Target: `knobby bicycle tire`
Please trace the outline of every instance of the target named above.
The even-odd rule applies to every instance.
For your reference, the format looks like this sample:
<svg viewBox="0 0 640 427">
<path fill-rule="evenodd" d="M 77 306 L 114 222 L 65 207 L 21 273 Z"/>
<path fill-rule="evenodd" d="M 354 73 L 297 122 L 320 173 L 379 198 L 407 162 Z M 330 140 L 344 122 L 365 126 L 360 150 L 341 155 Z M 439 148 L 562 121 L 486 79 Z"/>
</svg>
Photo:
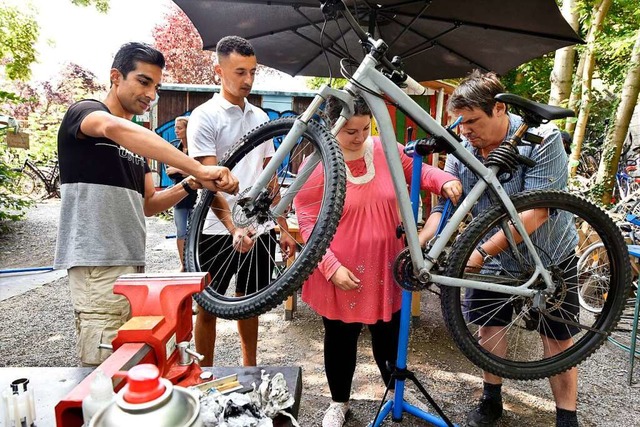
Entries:
<svg viewBox="0 0 640 427">
<path fill-rule="evenodd" d="M 443 316 L 448 329 L 458 347 L 474 364 L 491 373 L 507 378 L 529 380 L 553 376 L 579 364 L 601 346 L 620 318 L 628 292 L 631 275 L 627 247 L 616 225 L 603 210 L 579 196 L 557 191 L 532 191 L 513 196 L 512 200 L 520 215 L 526 212 L 533 224 L 539 225 L 530 235 L 539 255 L 558 286 L 555 293 L 546 299 L 547 311 L 533 310 L 531 299 L 507 294 L 483 294 L 465 289 L 443 286 L 441 291 Z M 449 258 L 447 275 L 454 277 L 472 277 L 477 280 L 516 286 L 531 278 L 532 266 L 522 244 L 506 249 L 499 255 L 487 261 L 479 272 L 467 263 L 478 244 L 491 246 L 490 238 L 508 223 L 508 215 L 500 204 L 474 220 L 457 241 Z M 577 274 L 577 259 L 586 248 L 600 240 L 604 245 L 604 252 L 599 254 L 598 266 L 608 268 L 610 276 L 608 291 L 603 294 L 600 313 L 593 313 L 579 307 L 576 294 L 578 284 L 590 275 L 589 269 Z M 577 322 L 584 327 L 573 331 L 573 346 L 564 347 L 555 354 L 546 354 L 539 330 L 546 330 L 546 346 L 571 343 L 561 335 L 572 328 L 567 321 Z M 553 330 L 550 314 L 565 321 L 556 323 Z M 506 310 L 501 319 L 497 319 L 498 309 Z M 492 330 L 484 328 L 481 335 L 479 326 L 494 326 Z M 548 232 L 556 226 L 556 235 Z M 544 287 L 540 281 L 533 286 Z M 556 236 L 552 240 L 544 236 Z M 499 356 L 491 352 L 502 352 Z"/>
<path fill-rule="evenodd" d="M 342 211 L 345 194 L 346 176 L 342 153 L 336 141 L 326 128 L 312 120 L 303 135 L 281 164 L 268 194 L 268 203 L 262 205 L 261 211 L 250 213 L 242 209 L 237 201 L 230 202 L 231 215 L 235 226 L 247 231 L 255 243 L 250 251 L 240 257 L 230 241 L 225 242 L 223 237 L 205 234 L 210 223 L 206 220 L 214 195 L 211 191 L 203 191 L 190 219 L 185 246 L 185 263 L 188 271 L 209 271 L 212 280 L 202 293 L 196 294 L 194 298 L 202 308 L 218 317 L 229 319 L 241 319 L 257 316 L 275 307 L 298 289 L 311 273 L 325 253 L 336 230 Z M 302 168 L 303 156 L 307 156 L 313 151 L 320 154 L 320 163 L 313 173 L 320 171 L 321 197 L 313 204 L 318 208 L 317 216 L 311 217 L 312 229 L 304 245 L 297 244 L 297 255 L 292 259 L 287 259 L 278 245 L 282 231 L 277 234 L 259 221 L 267 216 L 275 194 L 283 195 L 289 189 L 288 185 Z M 274 138 L 288 133 L 295 122 L 295 118 L 283 118 L 266 123 L 252 131 L 231 148 L 220 164 L 232 170 L 244 159 L 254 154 L 253 150 L 261 150 L 265 142 L 271 144 Z M 240 198 L 247 191 L 241 182 Z M 288 219 L 295 218 L 290 212 Z"/>
</svg>

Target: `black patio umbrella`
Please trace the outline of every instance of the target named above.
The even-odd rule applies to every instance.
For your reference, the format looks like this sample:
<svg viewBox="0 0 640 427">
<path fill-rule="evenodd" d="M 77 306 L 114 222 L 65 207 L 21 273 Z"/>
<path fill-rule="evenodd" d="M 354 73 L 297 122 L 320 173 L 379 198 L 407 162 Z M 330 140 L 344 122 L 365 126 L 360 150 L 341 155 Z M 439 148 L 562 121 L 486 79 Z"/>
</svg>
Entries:
<svg viewBox="0 0 640 427">
<path fill-rule="evenodd" d="M 402 57 L 406 72 L 418 81 L 462 77 L 475 68 L 494 71 L 501 74 L 529 60 L 565 46 L 582 42 L 563 18 L 554 0 L 442 0 L 422 1 L 400 0 L 345 0 L 346 5 L 359 23 L 366 31 L 384 39 L 390 47 L 389 57 L 397 55 Z M 329 70 L 321 44 L 321 35 L 324 19 L 319 0 L 174 0 L 193 22 L 202 37 L 205 49 L 215 50 L 216 43 L 224 36 L 237 35 L 248 39 L 255 48 L 260 63 L 293 75 L 328 76 Z M 324 31 L 323 43 L 328 54 L 333 76 L 339 76 L 340 58 L 362 59 L 363 53 L 358 38 L 344 19 L 328 21 Z"/>
</svg>

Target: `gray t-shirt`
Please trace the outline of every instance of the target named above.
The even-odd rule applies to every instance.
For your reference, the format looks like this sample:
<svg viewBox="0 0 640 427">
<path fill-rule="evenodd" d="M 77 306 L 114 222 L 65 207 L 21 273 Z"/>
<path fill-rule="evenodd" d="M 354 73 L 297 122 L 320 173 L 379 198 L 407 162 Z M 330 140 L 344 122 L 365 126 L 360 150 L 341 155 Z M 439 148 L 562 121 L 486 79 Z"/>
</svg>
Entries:
<svg viewBox="0 0 640 427">
<path fill-rule="evenodd" d="M 72 105 L 62 120 L 58 135 L 58 147 L 61 182 L 61 196 L 62 200 L 54 266 L 57 269 L 66 269 L 76 266 L 103 266 L 144 265 L 146 232 L 143 205 L 145 174 L 148 170 L 145 159 L 108 139 L 87 137 L 81 138 L 80 125 L 86 116 L 95 111 L 110 112 L 104 103 L 93 100 L 85 100 Z"/>
</svg>

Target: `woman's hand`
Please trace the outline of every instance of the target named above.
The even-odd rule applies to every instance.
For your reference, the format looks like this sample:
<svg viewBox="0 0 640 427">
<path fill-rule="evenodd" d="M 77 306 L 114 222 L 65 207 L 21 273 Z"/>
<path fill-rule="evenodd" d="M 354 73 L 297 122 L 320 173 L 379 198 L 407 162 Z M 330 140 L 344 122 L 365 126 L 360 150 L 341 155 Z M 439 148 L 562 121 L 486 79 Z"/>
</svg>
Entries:
<svg viewBox="0 0 640 427">
<path fill-rule="evenodd" d="M 360 281 L 350 270 L 343 266 L 340 266 L 336 272 L 331 276 L 330 281 L 337 287 L 342 290 L 347 291 L 351 290 L 356 289 L 360 286 Z"/>
<path fill-rule="evenodd" d="M 451 200 L 454 205 L 457 205 L 459 200 L 463 193 L 461 181 L 457 180 L 452 180 L 447 182 L 442 186 L 441 191 L 441 195 Z"/>
<path fill-rule="evenodd" d="M 280 248 L 282 252 L 286 259 L 290 259 L 295 255 L 297 247 L 297 243 L 287 232 L 283 232 L 280 236 Z"/>
</svg>

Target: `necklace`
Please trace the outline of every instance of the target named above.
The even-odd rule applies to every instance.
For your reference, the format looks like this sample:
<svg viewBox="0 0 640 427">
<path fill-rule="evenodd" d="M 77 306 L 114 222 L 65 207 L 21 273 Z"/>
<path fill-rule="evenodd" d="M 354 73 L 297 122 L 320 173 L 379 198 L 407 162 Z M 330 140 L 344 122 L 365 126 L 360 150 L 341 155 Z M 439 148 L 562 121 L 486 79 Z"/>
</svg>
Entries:
<svg viewBox="0 0 640 427">
<path fill-rule="evenodd" d="M 367 183 L 371 181 L 375 176 L 375 167 L 373 161 L 373 142 L 370 140 L 365 143 L 364 159 L 366 170 L 366 174 L 356 177 L 354 177 L 351 171 L 345 162 L 346 175 L 347 181 L 351 183 L 359 185 Z"/>
</svg>

